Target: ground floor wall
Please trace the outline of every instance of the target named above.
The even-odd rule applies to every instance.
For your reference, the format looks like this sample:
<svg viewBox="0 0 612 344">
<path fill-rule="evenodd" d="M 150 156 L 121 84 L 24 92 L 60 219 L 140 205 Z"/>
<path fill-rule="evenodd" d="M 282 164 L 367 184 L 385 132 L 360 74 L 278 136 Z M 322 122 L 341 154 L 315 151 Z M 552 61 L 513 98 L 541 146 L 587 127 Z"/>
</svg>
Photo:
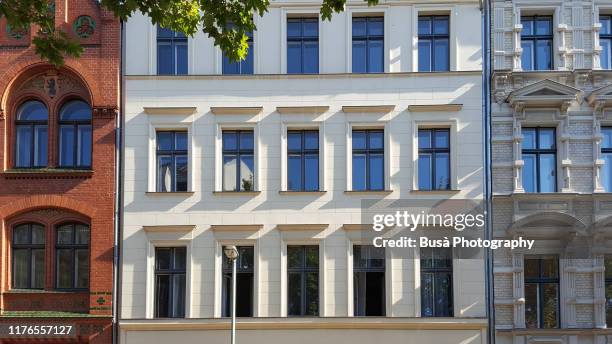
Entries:
<svg viewBox="0 0 612 344">
<path fill-rule="evenodd" d="M 56 316 L 54 317 L 0 317 L 0 344 L 29 344 L 33 343 L 42 344 L 112 344 L 112 335 L 113 329 L 111 317 L 100 317 L 96 316 L 84 317 L 68 317 Z M 38 326 L 72 326 L 73 328 L 68 335 L 23 335 L 9 334 L 9 326 L 25 326 Z"/>
</svg>

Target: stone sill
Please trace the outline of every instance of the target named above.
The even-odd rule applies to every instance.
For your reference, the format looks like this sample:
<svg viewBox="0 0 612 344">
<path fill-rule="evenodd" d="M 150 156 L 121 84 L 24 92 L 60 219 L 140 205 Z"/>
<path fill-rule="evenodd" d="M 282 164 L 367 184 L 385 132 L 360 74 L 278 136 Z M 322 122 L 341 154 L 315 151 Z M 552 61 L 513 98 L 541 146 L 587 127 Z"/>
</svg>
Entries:
<svg viewBox="0 0 612 344">
<path fill-rule="evenodd" d="M 7 179 L 56 179 L 85 178 L 92 178 L 94 171 L 92 170 L 66 169 L 54 168 L 44 168 L 40 169 L 12 169 L 6 170 L 1 174 Z"/>
<path fill-rule="evenodd" d="M 348 190 L 343 192 L 347 195 L 356 195 L 354 196 L 361 195 L 387 195 L 391 194 L 394 190 L 380 190 L 366 191 L 368 190 L 360 191 L 356 191 Z"/>
<path fill-rule="evenodd" d="M 254 196 L 258 195 L 262 192 L 260 191 L 213 191 L 214 196 L 215 195 L 222 196 Z"/>
<path fill-rule="evenodd" d="M 304 196 L 308 196 L 312 195 L 313 196 L 318 195 L 322 195 L 326 193 L 328 191 L 279 191 L 280 196 L 281 195 L 298 196 L 302 195 Z"/>
<path fill-rule="evenodd" d="M 421 194 L 455 194 L 461 192 L 461 190 L 453 189 L 449 189 L 447 190 L 413 190 L 409 191 L 412 193 Z"/>
<path fill-rule="evenodd" d="M 145 195 L 150 196 L 190 196 L 194 194 L 194 192 L 192 191 L 190 192 L 145 192 Z"/>
</svg>

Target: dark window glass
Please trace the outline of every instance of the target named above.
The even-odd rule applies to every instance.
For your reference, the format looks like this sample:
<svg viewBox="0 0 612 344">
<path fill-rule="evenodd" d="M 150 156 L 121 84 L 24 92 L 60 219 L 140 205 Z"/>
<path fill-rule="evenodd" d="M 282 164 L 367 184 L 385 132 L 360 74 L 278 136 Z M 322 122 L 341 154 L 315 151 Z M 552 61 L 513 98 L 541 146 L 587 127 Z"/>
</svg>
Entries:
<svg viewBox="0 0 612 344">
<path fill-rule="evenodd" d="M 600 55 L 600 61 L 602 69 L 612 69 L 612 16 L 608 15 L 601 15 L 600 18 L 601 27 L 600 32 L 600 45 L 602 49 Z"/>
<path fill-rule="evenodd" d="M 236 293 L 236 317 L 249 317 L 253 316 L 254 284 L 254 248 L 251 246 L 237 246 L 239 254 L 236 263 Z M 223 276 L 222 299 L 222 316 L 227 317 L 231 317 L 232 293 L 232 263 L 223 253 L 223 262 L 222 266 Z"/>
<path fill-rule="evenodd" d="M 45 229 L 42 225 L 31 223 L 14 226 L 12 233 L 12 289 L 43 289 L 45 284 Z"/>
<path fill-rule="evenodd" d="M 386 312 L 385 289 L 385 249 L 372 246 L 356 245 L 353 248 L 353 266 L 354 280 L 353 284 L 354 292 L 354 316 L 385 316 Z"/>
<path fill-rule="evenodd" d="M 418 29 L 418 42 L 419 72 L 444 71 L 448 71 L 450 67 L 449 28 L 449 16 L 419 16 Z"/>
<path fill-rule="evenodd" d="M 177 247 L 165 248 L 159 247 L 155 249 L 155 318 L 181 318 L 185 317 L 186 291 L 186 270 L 187 260 L 185 247 Z"/>
<path fill-rule="evenodd" d="M 352 185 L 353 191 L 380 190 L 384 189 L 384 130 L 363 130 L 353 130 L 352 135 Z"/>
<path fill-rule="evenodd" d="M 85 101 L 75 100 L 67 103 L 60 109 L 59 124 L 59 163 L 60 167 L 69 168 L 87 168 L 92 166 L 92 116 L 91 107 Z"/>
<path fill-rule="evenodd" d="M 287 187 L 289 191 L 315 191 L 319 189 L 319 134 L 317 130 L 291 130 L 287 132 L 287 164 L 288 168 L 287 173 Z"/>
<path fill-rule="evenodd" d="M 380 73 L 384 72 L 384 17 L 353 17 L 352 22 L 352 73 Z"/>
<path fill-rule="evenodd" d="M 601 181 L 604 188 L 606 192 L 612 192 L 612 127 L 602 127 L 601 131 L 603 138 L 601 145 L 601 154 L 604 164 L 601 177 Z"/>
<path fill-rule="evenodd" d="M 159 75 L 182 75 L 187 74 L 188 55 L 187 48 L 188 47 L 187 38 L 184 34 L 168 29 L 157 26 L 157 71 Z"/>
<path fill-rule="evenodd" d="M 553 45 L 552 16 L 529 16 L 527 17 L 522 17 L 521 21 L 523 28 L 521 32 L 521 47 L 522 49 L 521 62 L 523 70 L 551 70 L 553 65 Z"/>
<path fill-rule="evenodd" d="M 47 163 L 48 123 L 48 111 L 45 105 L 39 101 L 32 100 L 26 102 L 19 107 L 16 117 L 15 167 L 20 168 L 33 168 L 46 167 Z"/>
<path fill-rule="evenodd" d="M 556 136 L 554 128 L 523 128 L 522 156 L 524 161 L 523 172 L 523 187 L 526 192 L 556 192 Z"/>
<path fill-rule="evenodd" d="M 254 74 L 254 52 L 253 48 L 254 44 L 252 31 L 246 33 L 247 38 L 247 42 L 248 48 L 247 54 L 244 60 L 238 61 L 232 61 L 223 53 L 222 70 L 223 74 Z M 234 25 L 231 23 L 229 23 L 227 28 L 232 29 Z"/>
<path fill-rule="evenodd" d="M 88 225 L 74 223 L 72 224 L 65 224 L 57 227 L 56 232 L 56 285 L 58 289 L 87 289 L 89 286 L 89 253 L 90 229 Z"/>
<path fill-rule="evenodd" d="M 535 257 L 533 258 L 525 258 L 524 265 L 525 274 L 524 278 L 525 282 L 525 319 L 527 328 L 557 328 L 559 325 L 559 271 L 557 258 L 547 258 Z"/>
<path fill-rule="evenodd" d="M 605 264 L 605 287 L 606 309 L 606 322 L 608 328 L 612 328 L 612 256 L 609 256 L 604 260 Z"/>
<path fill-rule="evenodd" d="M 236 131 L 232 130 L 230 131 L 223 131 L 222 137 L 223 173 L 222 182 L 224 191 L 254 191 L 254 139 L 252 130 L 242 130 Z"/>
<path fill-rule="evenodd" d="M 319 246 L 287 246 L 287 265 L 288 295 L 287 299 L 288 303 L 288 316 L 319 316 Z"/>
<path fill-rule="evenodd" d="M 156 148 L 157 158 L 157 192 L 182 192 L 187 191 L 188 183 L 188 133 L 185 131 L 157 131 L 157 144 Z"/>
<path fill-rule="evenodd" d="M 453 273 L 452 254 L 452 250 L 444 248 L 421 248 L 420 253 L 421 293 L 421 317 L 453 317 L 453 298 L 452 277 Z"/>
<path fill-rule="evenodd" d="M 418 164 L 418 172 L 419 190 L 445 190 L 450 189 L 450 129 L 419 129 L 418 134 L 419 153 Z"/>
<path fill-rule="evenodd" d="M 287 73 L 319 73 L 319 43 L 318 18 L 287 18 Z"/>
</svg>

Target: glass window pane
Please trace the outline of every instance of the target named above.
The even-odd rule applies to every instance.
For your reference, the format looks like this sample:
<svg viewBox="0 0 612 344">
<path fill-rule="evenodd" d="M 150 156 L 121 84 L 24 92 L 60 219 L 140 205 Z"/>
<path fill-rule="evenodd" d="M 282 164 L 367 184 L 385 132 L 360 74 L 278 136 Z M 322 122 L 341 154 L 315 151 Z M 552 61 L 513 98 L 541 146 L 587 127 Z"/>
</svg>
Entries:
<svg viewBox="0 0 612 344">
<path fill-rule="evenodd" d="M 76 101 L 71 101 L 65 104 L 62 108 L 60 112 L 60 120 L 91 120 L 92 114 L 91 108 L 86 102 L 78 100 L 74 100 Z"/>
<path fill-rule="evenodd" d="M 384 58 L 384 54 L 383 47 L 384 43 L 383 40 L 371 40 L 368 45 L 368 55 L 367 72 L 371 73 L 382 72 L 384 71 L 383 62 Z"/>
<path fill-rule="evenodd" d="M 309 19 L 304 19 L 303 26 L 303 36 L 306 37 L 318 37 L 318 19 L 316 18 L 313 18 Z"/>
<path fill-rule="evenodd" d="M 184 247 L 177 247 L 173 249 L 174 253 L 173 258 L 174 258 L 173 265 L 173 269 L 178 270 L 187 268 L 186 267 L 186 248 Z"/>
<path fill-rule="evenodd" d="M 435 147 L 438 148 L 449 148 L 449 131 L 447 130 L 436 130 L 434 134 L 435 138 Z"/>
<path fill-rule="evenodd" d="M 173 132 L 167 131 L 159 131 L 161 132 L 157 132 L 157 150 L 172 150 L 173 148 Z"/>
<path fill-rule="evenodd" d="M 15 163 L 16 167 L 31 167 L 32 163 L 32 149 L 33 139 L 32 126 L 19 125 L 17 126 L 16 149 L 16 161 Z"/>
<path fill-rule="evenodd" d="M 600 56 L 600 61 L 602 70 L 603 69 L 611 69 L 612 67 L 611 60 L 612 40 L 610 39 L 601 39 L 600 41 L 600 45 L 602 49 Z"/>
<path fill-rule="evenodd" d="M 77 261 L 75 265 L 77 270 L 76 273 L 76 288 L 87 288 L 89 285 L 89 250 L 85 249 L 76 250 L 76 257 Z"/>
<path fill-rule="evenodd" d="M 235 132 L 228 132 L 224 131 L 222 134 L 222 140 L 223 150 L 235 150 L 238 148 L 237 137 L 237 133 Z"/>
<path fill-rule="evenodd" d="M 358 18 L 360 17 L 356 18 L 352 18 L 352 35 L 355 36 L 365 36 L 366 34 L 366 18 L 364 17 Z"/>
<path fill-rule="evenodd" d="M 29 253 L 27 249 L 13 249 L 13 258 L 13 288 L 19 289 L 20 288 L 30 288 L 30 285 L 28 283 L 29 270 L 30 266 Z"/>
<path fill-rule="evenodd" d="M 305 144 L 305 149 L 318 149 L 319 147 L 318 142 L 319 138 L 319 134 L 318 131 L 307 131 L 303 134 L 305 135 L 304 146 Z M 612 129 L 611 132 L 612 134 Z"/>
<path fill-rule="evenodd" d="M 546 283 L 542 285 L 543 291 L 542 297 L 543 297 L 542 313 L 541 317 L 542 317 L 543 328 L 557 328 L 558 310 L 558 284 L 554 283 Z"/>
<path fill-rule="evenodd" d="M 301 246 L 288 246 L 287 249 L 287 264 L 288 268 L 301 268 L 303 265 L 303 247 Z"/>
<path fill-rule="evenodd" d="M 432 170 L 433 172 L 432 158 L 431 154 L 427 153 L 420 153 L 418 163 L 418 178 L 419 190 L 432 190 Z"/>
<path fill-rule="evenodd" d="M 186 43 L 176 44 L 176 74 L 179 75 L 186 75 L 188 72 L 188 52 L 187 45 Z"/>
<path fill-rule="evenodd" d="M 173 291 L 172 300 L 172 317 L 180 318 L 185 316 L 185 302 L 186 278 L 185 274 L 175 274 L 173 276 L 173 280 L 172 293 Z"/>
<path fill-rule="evenodd" d="M 304 178 L 305 180 L 305 191 L 317 191 L 319 188 L 319 169 L 318 162 L 319 160 L 318 155 L 307 155 L 304 162 L 305 164 Z"/>
<path fill-rule="evenodd" d="M 436 310 L 435 315 L 439 317 L 447 317 L 452 316 L 452 282 L 450 273 L 436 273 L 435 278 L 435 292 L 434 290 L 435 298 L 435 306 Z"/>
<path fill-rule="evenodd" d="M 254 57 L 253 59 L 254 54 L 253 43 L 251 42 L 249 43 L 248 44 L 248 50 L 247 55 L 243 61 L 241 63 L 241 69 L 240 73 L 244 75 L 247 74 L 253 74 L 254 72 Z"/>
<path fill-rule="evenodd" d="M 31 226 L 32 238 L 31 243 L 34 244 L 45 244 L 45 230 L 44 226 L 33 224 Z M 24 226 L 25 227 L 28 225 Z"/>
<path fill-rule="evenodd" d="M 524 272 L 525 278 L 536 278 L 540 277 L 540 259 L 525 259 L 524 262 Z"/>
<path fill-rule="evenodd" d="M 156 308 L 156 317 L 169 317 L 170 297 L 170 275 L 157 275 L 156 278 L 155 292 Z"/>
<path fill-rule="evenodd" d="M 606 310 L 606 321 L 608 328 L 612 327 L 612 283 L 608 283 L 606 286 L 605 292 L 606 302 L 607 307 Z"/>
<path fill-rule="evenodd" d="M 222 69 L 222 73 L 225 74 L 240 74 L 240 63 L 238 62 L 231 62 L 228 57 L 224 54 L 223 53 Z"/>
<path fill-rule="evenodd" d="M 302 45 L 300 41 L 295 42 L 291 41 L 287 43 L 287 73 L 302 73 Z"/>
<path fill-rule="evenodd" d="M 240 263 L 238 267 L 241 270 L 252 270 L 254 266 L 254 248 L 251 246 L 240 246 L 238 247 L 239 253 L 239 257 Z"/>
<path fill-rule="evenodd" d="M 450 165 L 450 159 L 448 153 L 436 153 L 435 158 L 435 181 L 436 183 L 435 188 L 439 190 L 450 189 L 450 177 L 449 173 Z"/>
<path fill-rule="evenodd" d="M 600 16 L 600 21 L 601 25 L 600 34 L 612 34 L 611 23 L 611 17 L 607 16 L 602 16 L 601 18 Z"/>
<path fill-rule="evenodd" d="M 524 41 L 521 41 L 522 54 L 521 57 L 521 65 L 523 70 L 534 70 L 533 58 L 534 56 L 534 42 L 532 41 Z"/>
<path fill-rule="evenodd" d="M 305 251 L 305 261 L 306 267 L 311 268 L 318 268 L 319 266 L 319 248 L 320 247 L 312 245 L 314 246 L 306 246 Z"/>
<path fill-rule="evenodd" d="M 382 131 L 370 131 L 368 137 L 369 135 L 369 148 L 372 149 L 383 149 L 384 145 L 384 135 Z"/>
<path fill-rule="evenodd" d="M 48 118 L 48 114 L 46 106 L 42 102 L 38 101 L 28 101 L 21 105 L 17 112 L 17 117 L 16 115 L 17 120 L 38 121 L 46 121 Z"/>
<path fill-rule="evenodd" d="M 78 128 L 78 142 L 79 152 L 77 164 L 80 167 L 84 167 L 91 166 L 92 146 L 92 130 L 91 125 L 80 125 Z"/>
<path fill-rule="evenodd" d="M 301 315 L 302 286 L 301 281 L 301 274 L 297 272 L 289 272 L 288 275 L 288 315 Z"/>
<path fill-rule="evenodd" d="M 366 42 L 361 40 L 357 41 L 353 40 L 352 47 L 352 73 L 366 73 Z"/>
<path fill-rule="evenodd" d="M 368 248 L 370 252 L 369 263 L 370 267 L 375 268 L 384 268 L 385 266 L 385 249 L 381 247 L 379 247 L 369 246 Z"/>
<path fill-rule="evenodd" d="M 57 234 L 56 240 L 57 244 L 72 244 L 74 243 L 73 230 L 73 225 L 63 225 L 57 229 Z"/>
<path fill-rule="evenodd" d="M 293 151 L 299 151 L 303 148 L 301 147 L 302 141 L 302 133 L 298 131 L 295 131 L 291 132 L 291 131 L 287 133 L 287 142 L 288 150 Z"/>
<path fill-rule="evenodd" d="M 90 237 L 90 233 L 89 226 L 80 224 L 76 224 L 75 227 L 76 234 L 75 243 L 78 244 L 85 244 L 85 245 L 89 244 Z"/>
<path fill-rule="evenodd" d="M 366 154 L 357 154 L 353 153 L 352 170 L 352 187 L 353 191 L 361 191 L 366 190 Z"/>
<path fill-rule="evenodd" d="M 538 18 L 535 23 L 535 34 L 538 35 L 551 35 L 552 33 L 552 21 L 548 18 Z"/>
<path fill-rule="evenodd" d="M 536 192 L 536 183 L 537 179 L 536 164 L 536 160 L 535 155 L 531 154 L 523 154 L 522 158 L 523 158 L 524 163 L 522 176 L 523 188 L 526 192 Z"/>
<path fill-rule="evenodd" d="M 174 74 L 174 64 L 172 58 L 172 45 L 166 42 L 157 42 L 157 51 L 158 73 L 160 75 L 170 75 Z"/>
<path fill-rule="evenodd" d="M 536 147 L 536 130 L 533 128 L 523 128 L 522 131 L 522 137 L 523 135 L 522 144 L 522 148 L 525 149 L 535 149 Z"/>
<path fill-rule="evenodd" d="M 352 147 L 354 150 L 359 149 L 365 149 L 366 147 L 366 135 L 365 131 L 353 131 L 352 134 Z"/>
<path fill-rule="evenodd" d="M 155 254 L 156 264 L 156 269 L 159 270 L 167 270 L 171 268 L 172 257 L 171 256 L 172 249 L 170 248 L 156 248 Z"/>
<path fill-rule="evenodd" d="M 604 153 L 606 154 L 602 154 L 602 158 L 604 161 L 604 165 L 602 171 L 602 177 L 601 175 L 602 184 L 606 192 L 612 192 L 612 153 Z"/>
<path fill-rule="evenodd" d="M 536 40 L 536 54 L 537 58 L 536 65 L 537 70 L 548 70 L 552 69 L 552 40 Z"/>
<path fill-rule="evenodd" d="M 175 145 L 174 149 L 177 150 L 188 150 L 188 134 L 187 132 L 183 132 L 177 131 L 179 132 L 174 132 L 175 140 Z"/>
<path fill-rule="evenodd" d="M 315 74 L 319 72 L 318 62 L 319 56 L 318 42 L 304 42 L 304 46 L 303 69 L 303 73 L 311 73 Z"/>
<path fill-rule="evenodd" d="M 253 144 L 253 132 L 251 131 L 244 131 L 240 132 L 240 150 L 253 150 L 254 145 Z"/>
<path fill-rule="evenodd" d="M 525 285 L 525 322 L 527 328 L 538 328 L 538 310 L 537 301 L 538 299 L 537 284 L 527 283 Z"/>
<path fill-rule="evenodd" d="M 431 40 L 419 39 L 418 44 L 418 56 L 419 72 L 427 72 L 431 71 L 431 63 L 432 49 Z"/>
<path fill-rule="evenodd" d="M 57 259 L 57 288 L 73 288 L 73 251 L 70 249 L 56 249 Z"/>
<path fill-rule="evenodd" d="M 241 191 L 254 191 L 254 174 L 253 155 L 241 155 L 240 168 L 240 175 Z"/>
<path fill-rule="evenodd" d="M 370 168 L 369 172 L 370 186 L 370 190 L 384 190 L 384 154 L 370 154 Z"/>
<path fill-rule="evenodd" d="M 301 162 L 302 164 L 301 156 L 297 155 L 289 155 L 288 158 L 288 170 L 287 172 L 288 182 L 287 186 L 289 191 L 302 191 L 302 169 Z"/>
<path fill-rule="evenodd" d="M 434 34 L 448 34 L 449 32 L 449 18 L 446 16 L 440 16 L 434 18 L 433 26 L 433 30 Z"/>
<path fill-rule="evenodd" d="M 556 192 L 556 172 L 555 174 L 556 166 L 556 160 L 554 154 L 544 154 L 540 156 L 540 192 Z"/>
<path fill-rule="evenodd" d="M 531 35 L 534 33 L 533 28 L 533 20 L 530 18 L 521 18 L 521 23 L 523 27 L 521 33 L 521 35 Z"/>
<path fill-rule="evenodd" d="M 542 149 L 554 149 L 555 147 L 555 130 L 550 128 L 541 128 L 539 131 L 539 148 Z"/>
<path fill-rule="evenodd" d="M 384 35 L 384 21 L 382 17 L 369 17 L 371 18 L 367 18 L 367 27 L 368 35 L 371 36 L 380 36 Z"/>
<path fill-rule="evenodd" d="M 542 266 L 541 276 L 543 277 L 550 278 L 558 278 L 559 276 L 558 265 L 558 260 L 556 259 L 549 258 L 547 259 L 543 259 L 541 260 Z"/>
<path fill-rule="evenodd" d="M 421 272 L 421 316 L 426 317 L 430 317 L 434 316 L 434 302 L 433 304 L 434 296 L 434 273 L 425 273 Z"/>
<path fill-rule="evenodd" d="M 175 191 L 179 192 L 188 190 L 188 161 L 187 156 L 175 156 L 176 186 Z"/>
<path fill-rule="evenodd" d="M 318 315 L 318 307 L 319 303 L 318 290 L 319 281 L 318 276 L 318 272 L 310 272 L 305 274 L 306 282 L 305 280 L 306 287 L 305 304 L 306 308 L 304 313 L 307 315 L 314 316 Z"/>
<path fill-rule="evenodd" d="M 418 21 L 418 34 L 421 35 L 431 34 L 432 30 L 431 25 L 432 27 L 432 22 L 431 17 L 420 17 Z"/>
<path fill-rule="evenodd" d="M 31 288 L 43 289 L 45 284 L 45 249 L 32 249 L 32 283 Z"/>
<path fill-rule="evenodd" d="M 434 71 L 449 71 L 449 43 L 448 39 L 436 39 L 434 42 L 434 54 L 435 58 L 434 63 Z"/>
<path fill-rule="evenodd" d="M 13 231 L 13 244 L 28 244 L 31 242 L 30 237 L 30 226 L 26 224 L 24 225 L 16 226 Z"/>
<path fill-rule="evenodd" d="M 287 36 L 290 37 L 301 37 L 302 34 L 301 29 L 302 29 L 301 24 L 301 20 L 299 19 L 288 19 L 287 24 Z"/>
<path fill-rule="evenodd" d="M 35 126 L 34 129 L 35 132 L 34 135 L 35 140 L 34 145 L 34 166 L 47 166 L 47 146 L 48 142 L 47 131 L 47 125 L 41 125 L 39 126 Z"/>
<path fill-rule="evenodd" d="M 237 161 L 236 156 L 232 155 L 223 155 L 223 191 L 237 191 L 236 179 L 237 177 Z"/>
<path fill-rule="evenodd" d="M 169 192 L 173 191 L 172 188 L 173 181 L 172 170 L 172 158 L 169 156 L 158 156 L 158 191 L 163 192 Z"/>
<path fill-rule="evenodd" d="M 418 143 L 419 149 L 424 149 L 433 147 L 431 143 L 432 141 L 431 135 L 432 137 L 432 131 L 430 130 L 419 130 L 418 135 Z"/>
</svg>

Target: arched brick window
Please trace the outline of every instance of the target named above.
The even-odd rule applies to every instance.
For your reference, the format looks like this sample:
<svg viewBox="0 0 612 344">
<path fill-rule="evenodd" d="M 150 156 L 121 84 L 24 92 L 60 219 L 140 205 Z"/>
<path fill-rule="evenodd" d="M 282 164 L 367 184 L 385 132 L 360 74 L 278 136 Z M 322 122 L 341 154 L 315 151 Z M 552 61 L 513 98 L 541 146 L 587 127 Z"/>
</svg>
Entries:
<svg viewBox="0 0 612 344">
<path fill-rule="evenodd" d="M 90 229 L 88 225 L 80 223 L 68 223 L 57 226 L 56 233 L 56 289 L 87 289 L 89 286 L 89 253 Z"/>
<path fill-rule="evenodd" d="M 15 167 L 22 168 L 34 168 L 47 166 L 48 122 L 48 110 L 44 103 L 37 100 L 25 101 L 19 108 L 16 117 L 16 133 L 15 156 Z"/>
<path fill-rule="evenodd" d="M 59 166 L 63 168 L 87 168 L 91 167 L 92 157 L 92 114 L 91 107 L 85 102 L 81 100 L 73 100 L 64 104 L 61 108 L 59 115 Z"/>
<path fill-rule="evenodd" d="M 43 289 L 45 285 L 45 226 L 35 223 L 23 223 L 25 224 L 14 225 L 12 233 L 12 289 Z"/>
</svg>

